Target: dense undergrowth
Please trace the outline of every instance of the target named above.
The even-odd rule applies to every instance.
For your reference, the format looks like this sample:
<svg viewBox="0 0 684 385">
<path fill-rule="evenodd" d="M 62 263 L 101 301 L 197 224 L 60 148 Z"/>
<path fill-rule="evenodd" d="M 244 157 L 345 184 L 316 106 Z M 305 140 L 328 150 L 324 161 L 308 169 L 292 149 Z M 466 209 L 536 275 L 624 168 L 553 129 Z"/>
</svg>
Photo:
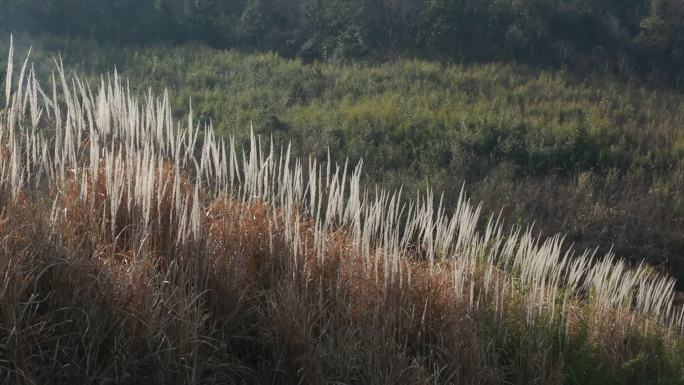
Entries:
<svg viewBox="0 0 684 385">
<path fill-rule="evenodd" d="M 115 75 L 92 87 L 58 68 L 49 87 L 41 87 L 30 66 L 10 67 L 0 131 L 0 379 L 9 384 L 120 384 L 331 383 L 382 384 L 531 384 L 682 384 L 684 308 L 674 304 L 674 281 L 643 265 L 632 270 L 614 256 L 572 252 L 559 237 L 539 238 L 523 228 L 506 229 L 496 217 L 483 222 L 480 209 L 462 194 L 449 210 L 428 191 L 405 204 L 400 193 L 362 188 L 361 169 L 293 157 L 289 147 L 281 148 L 250 135 L 246 146 L 217 136 L 211 126 L 202 126 L 190 112 L 187 123 L 175 123 L 167 97 L 137 99 Z"/>
<path fill-rule="evenodd" d="M 565 71 L 544 71 L 510 63 L 450 65 L 422 61 L 398 60 L 380 64 L 305 63 L 271 54 L 252 54 L 217 50 L 195 45 L 146 47 L 99 45 L 93 41 L 45 37 L 33 38 L 33 59 L 44 80 L 48 80 L 53 57 L 61 53 L 67 69 L 86 73 L 92 85 L 113 66 L 131 78 L 131 92 L 141 97 L 151 88 L 159 93 L 169 86 L 174 118 L 187 115 L 190 98 L 198 121 L 212 124 L 221 135 L 234 135 L 240 143 L 248 140 L 248 127 L 282 145 L 292 142 L 295 156 L 326 158 L 328 150 L 334 162 L 364 159 L 365 181 L 392 189 L 404 188 L 405 196 L 413 196 L 428 185 L 436 191 L 444 191 L 446 203 L 455 201 L 465 180 L 474 199 L 483 201 L 486 211 L 502 210 L 509 223 L 534 223 L 546 237 L 562 231 L 580 248 L 601 247 L 602 253 L 612 249 L 637 265 L 643 258 L 680 276 L 684 273 L 684 151 L 682 95 L 676 93 L 589 74 L 585 80 Z M 19 39 L 22 54 L 27 51 L 29 37 Z"/>
</svg>

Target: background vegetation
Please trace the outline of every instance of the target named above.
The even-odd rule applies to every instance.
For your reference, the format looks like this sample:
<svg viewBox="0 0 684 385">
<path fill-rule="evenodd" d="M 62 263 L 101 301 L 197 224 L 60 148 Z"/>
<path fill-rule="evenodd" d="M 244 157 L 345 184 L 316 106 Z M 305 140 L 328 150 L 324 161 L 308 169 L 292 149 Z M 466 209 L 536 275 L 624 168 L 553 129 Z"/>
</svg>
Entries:
<svg viewBox="0 0 684 385">
<path fill-rule="evenodd" d="M 117 0 L 1 0 L 0 5 L 0 24 L 13 31 L 47 32 L 129 43 L 157 43 L 161 41 L 202 41 L 212 46 L 276 51 L 287 56 L 300 56 L 306 59 L 356 58 L 367 57 L 383 58 L 396 55 L 466 61 L 514 60 L 541 65 L 599 69 L 630 75 L 638 74 L 680 84 L 679 68 L 684 64 L 684 3 L 680 0 L 318 0 Z"/>
</svg>

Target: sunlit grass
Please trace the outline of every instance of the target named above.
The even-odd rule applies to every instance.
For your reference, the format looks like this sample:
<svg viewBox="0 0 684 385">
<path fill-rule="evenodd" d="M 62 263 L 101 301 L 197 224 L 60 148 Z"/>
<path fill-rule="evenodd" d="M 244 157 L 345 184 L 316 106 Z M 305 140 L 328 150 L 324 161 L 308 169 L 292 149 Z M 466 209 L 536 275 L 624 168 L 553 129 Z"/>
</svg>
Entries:
<svg viewBox="0 0 684 385">
<path fill-rule="evenodd" d="M 15 70 L 10 63 L 5 111 L 0 125 L 0 376 L 11 383 L 325 383 L 586 383 L 624 377 L 625 381 L 680 381 L 684 307 L 674 305 L 674 280 L 643 265 L 632 270 L 614 256 L 572 252 L 559 236 L 541 240 L 529 229 L 505 230 L 501 217 L 482 218 L 482 210 L 462 192 L 452 211 L 430 190 L 405 204 L 401 192 L 367 189 L 361 183 L 362 168 L 291 156 L 291 147 L 281 148 L 252 134 L 246 148 L 216 135 L 212 126 L 199 124 L 191 111 L 184 122 L 174 122 L 168 96 L 138 99 L 116 74 L 103 78 L 95 88 L 57 66 L 51 86 L 43 88 L 28 63 Z M 581 363 L 582 348 L 592 353 Z M 581 365 L 595 366 L 589 373 Z"/>
</svg>

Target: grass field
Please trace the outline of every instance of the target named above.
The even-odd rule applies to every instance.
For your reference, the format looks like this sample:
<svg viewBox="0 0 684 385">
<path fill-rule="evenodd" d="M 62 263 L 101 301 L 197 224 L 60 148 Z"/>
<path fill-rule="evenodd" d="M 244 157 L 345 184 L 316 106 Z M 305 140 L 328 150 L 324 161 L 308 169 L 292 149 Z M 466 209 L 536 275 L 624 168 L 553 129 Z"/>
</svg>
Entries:
<svg viewBox="0 0 684 385">
<path fill-rule="evenodd" d="M 318 384 L 326 383 L 395 384 L 419 383 L 672 384 L 684 382 L 684 307 L 675 303 L 675 281 L 646 265 L 630 268 L 618 257 L 569 248 L 561 236 L 541 237 L 526 227 L 504 226 L 499 216 L 488 216 L 462 192 L 449 207 L 431 191 L 403 200 L 399 191 L 378 189 L 364 181 L 361 168 L 312 157 L 301 158 L 263 136 L 223 137 L 194 112 L 177 122 L 169 95 L 140 97 L 122 77 L 110 76 L 89 84 L 57 67 L 51 81 L 10 55 L 0 135 L 0 377 L 9 384 L 124 383 L 175 384 L 247 383 Z"/>
<path fill-rule="evenodd" d="M 250 124 L 264 138 L 272 137 L 277 145 L 292 143 L 294 156 L 330 158 L 339 163 L 364 161 L 364 180 L 388 189 L 402 189 L 409 198 L 428 187 L 445 192 L 446 206 L 456 201 L 464 181 L 471 196 L 492 213 L 503 209 L 507 224 L 536 224 L 546 237 L 562 231 L 579 248 L 601 247 L 601 253 L 612 249 L 635 264 L 644 259 L 678 275 L 684 274 L 684 153 L 682 96 L 675 92 L 588 74 L 586 79 L 561 71 L 546 71 L 508 63 L 458 65 L 402 59 L 385 63 L 305 63 L 272 54 L 214 50 L 200 45 L 138 47 L 102 45 L 86 40 L 26 36 L 18 38 L 17 49 L 24 55 L 33 44 L 33 60 L 43 81 L 48 81 L 54 57 L 61 54 L 67 70 L 82 73 L 94 86 L 102 75 L 115 67 L 130 80 L 131 92 L 141 98 L 151 89 L 160 94 L 168 87 L 173 118 L 180 119 L 188 113 L 191 99 L 196 119 L 213 125 L 219 135 L 234 135 L 239 143 L 248 141 Z"/>
</svg>

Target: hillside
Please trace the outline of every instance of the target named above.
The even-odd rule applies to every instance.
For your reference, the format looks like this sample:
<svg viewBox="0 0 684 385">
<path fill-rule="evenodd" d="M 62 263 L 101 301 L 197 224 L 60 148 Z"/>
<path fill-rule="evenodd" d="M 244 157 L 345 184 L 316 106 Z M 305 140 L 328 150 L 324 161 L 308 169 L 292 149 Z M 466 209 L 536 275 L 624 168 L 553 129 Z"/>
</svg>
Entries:
<svg viewBox="0 0 684 385">
<path fill-rule="evenodd" d="M 268 383 L 459 384 L 643 384 L 682 383 L 684 367 L 684 307 L 675 304 L 674 280 L 646 265 L 630 268 L 618 257 L 569 248 L 560 236 L 539 238 L 525 227 L 505 226 L 503 217 L 489 217 L 462 192 L 449 208 L 429 190 L 404 200 L 400 191 L 379 189 L 364 181 L 362 168 L 333 162 L 294 156 L 289 146 L 281 147 L 267 137 L 218 135 L 209 119 L 198 118 L 197 105 L 210 105 L 196 97 L 184 120 L 175 121 L 172 92 L 159 98 L 134 89 L 148 84 L 114 75 L 90 78 L 69 75 L 59 66 L 52 77 L 14 59 L 10 50 L 0 133 L 0 378 L 10 384 L 182 384 Z M 436 74 L 429 63 L 409 62 L 374 68 L 325 66 L 307 67 L 269 55 L 243 56 L 223 52 L 222 57 L 268 67 L 268 60 L 295 71 L 319 71 L 329 77 L 379 75 L 392 69 Z M 363 115 L 383 112 L 361 96 L 345 102 L 356 126 L 365 129 Z M 637 139 L 671 137 L 665 122 L 661 131 L 624 130 Z M 301 130 L 301 154 L 324 152 L 325 141 L 315 142 L 320 151 L 310 151 L 305 140 L 317 132 Z M 478 70 L 456 67 L 446 70 L 448 76 L 478 79 Z M 485 105 L 467 94 L 461 104 L 475 112 Z M 150 82 L 166 77 L 171 85 L 179 79 L 150 71 Z M 387 110 L 379 125 L 408 108 Z M 666 162 L 678 162 L 670 148 L 663 149 Z M 424 109 L 443 109 L 444 120 L 452 108 L 424 105 Z M 506 109 L 495 121 L 517 117 Z M 657 96 L 653 93 L 652 107 L 664 108 Z M 406 94 L 399 101 L 421 105 Z M 546 78 L 523 80 L 531 87 Z M 362 78 L 362 85 L 373 87 L 372 78 Z M 624 147 L 638 154 L 640 146 Z M 670 178 L 668 165 L 661 175 Z"/>
<path fill-rule="evenodd" d="M 588 73 L 582 79 L 569 72 L 537 69 L 514 63 L 498 63 L 457 65 L 415 60 L 394 60 L 383 63 L 305 63 L 297 59 L 286 59 L 274 54 L 218 50 L 199 45 L 118 46 L 77 39 L 23 36 L 16 43 L 22 56 L 33 46 L 32 60 L 42 81 L 48 83 L 54 57 L 61 54 L 67 71 L 83 72 L 92 85 L 114 67 L 131 79 L 131 92 L 142 99 L 149 90 L 161 94 L 168 86 L 173 118 L 185 119 L 191 99 L 195 117 L 203 123 L 211 122 L 220 136 L 234 135 L 239 143 L 248 140 L 250 124 L 263 138 L 272 138 L 279 147 L 292 143 L 293 155 L 305 158 L 311 155 L 339 163 L 364 161 L 363 181 L 387 189 L 403 188 L 405 197 L 412 198 L 427 187 L 445 194 L 444 204 L 451 207 L 465 182 L 474 201 L 482 201 L 487 212 L 502 211 L 507 224 L 535 225 L 535 230 L 548 237 L 561 232 L 580 249 L 600 247 L 601 254 L 612 250 L 637 266 L 642 260 L 680 277 L 684 274 L 684 139 L 682 131 L 684 96 L 642 83 L 625 83 L 620 79 Z"/>
</svg>

